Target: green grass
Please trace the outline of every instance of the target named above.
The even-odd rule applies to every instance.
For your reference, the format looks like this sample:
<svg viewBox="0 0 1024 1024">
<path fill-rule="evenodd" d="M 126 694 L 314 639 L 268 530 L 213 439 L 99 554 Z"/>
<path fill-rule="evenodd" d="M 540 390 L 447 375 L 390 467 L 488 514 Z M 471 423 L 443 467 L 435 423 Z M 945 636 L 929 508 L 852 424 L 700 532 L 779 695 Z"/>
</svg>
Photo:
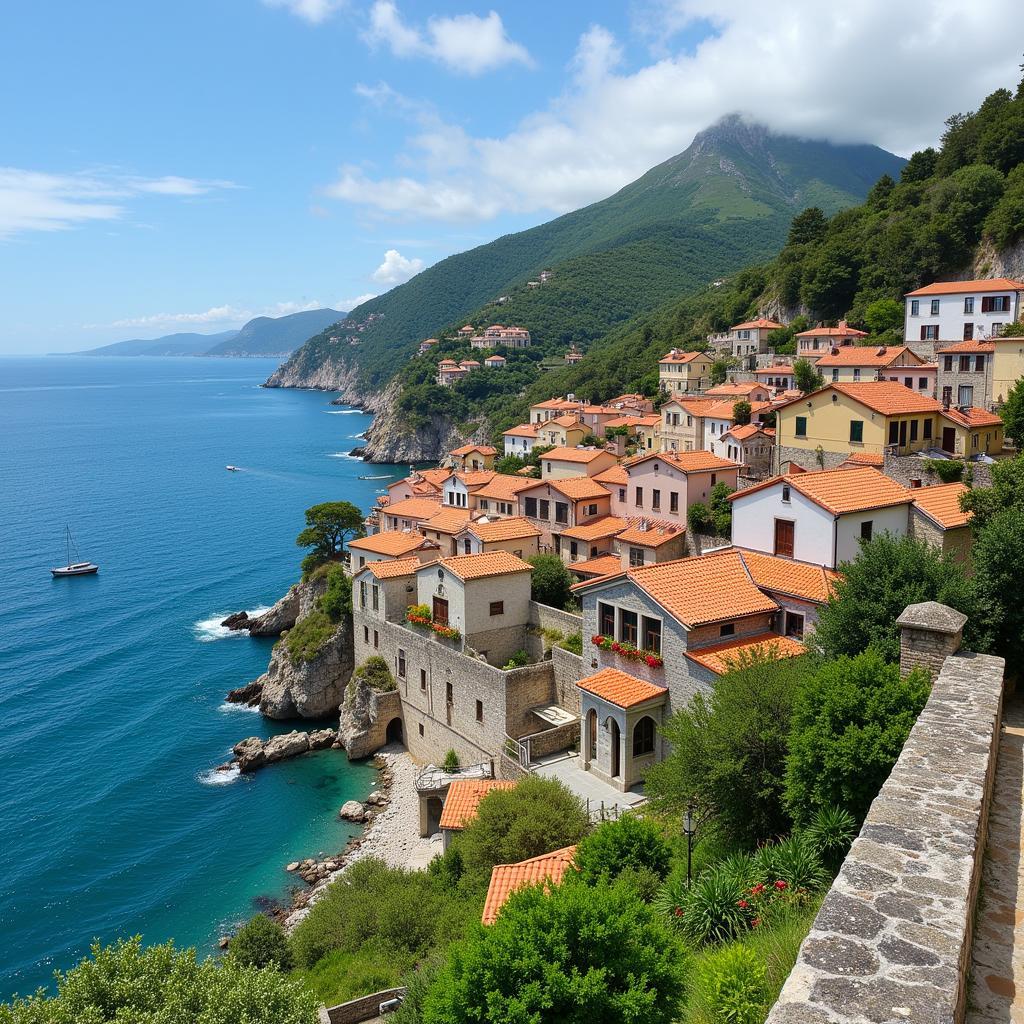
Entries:
<svg viewBox="0 0 1024 1024">
<path fill-rule="evenodd" d="M 292 971 L 291 976 L 303 982 L 327 1007 L 371 993 L 394 987 L 402 983 L 402 978 L 415 967 L 414 957 L 405 952 L 389 950 L 385 953 L 375 947 L 366 947 L 354 952 L 334 951 L 321 959 L 311 968 Z"/>
<path fill-rule="evenodd" d="M 317 609 L 298 621 L 294 627 L 288 631 L 283 640 L 289 653 L 292 663 L 297 665 L 314 659 L 322 650 L 338 627 L 324 611 Z"/>
</svg>

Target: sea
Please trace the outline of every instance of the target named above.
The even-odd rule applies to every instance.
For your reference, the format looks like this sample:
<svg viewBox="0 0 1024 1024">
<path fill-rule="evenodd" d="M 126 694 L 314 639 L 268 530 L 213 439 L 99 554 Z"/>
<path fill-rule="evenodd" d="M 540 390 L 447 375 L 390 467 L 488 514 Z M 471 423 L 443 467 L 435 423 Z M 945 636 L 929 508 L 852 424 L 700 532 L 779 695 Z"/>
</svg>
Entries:
<svg viewBox="0 0 1024 1024">
<path fill-rule="evenodd" d="M 215 772 L 239 739 L 290 730 L 295 723 L 269 723 L 253 711 L 224 703 L 225 693 L 265 671 L 273 642 L 226 630 L 218 624 L 231 611 L 266 609 L 296 580 L 303 551 L 294 545 L 307 507 L 322 500 L 349 500 L 368 510 L 382 487 L 407 472 L 407 467 L 373 467 L 350 455 L 370 423 L 369 415 L 330 404 L 331 394 L 260 388 L 277 361 L 258 359 L 49 357 L 0 359 L 0 1000 L 52 985 L 54 969 L 66 969 L 87 953 L 91 942 L 141 935 L 148 944 L 173 939 L 208 956 L 220 937 L 261 909 L 287 899 L 294 878 L 284 870 L 288 861 L 340 850 L 355 830 L 336 816 L 345 800 L 366 798 L 377 776 L 370 763 L 349 763 L 342 751 L 327 750 L 246 775 Z M 101 566 L 96 576 L 54 580 L 49 569 L 66 562 L 65 527 L 69 525 L 81 556 Z"/>
</svg>

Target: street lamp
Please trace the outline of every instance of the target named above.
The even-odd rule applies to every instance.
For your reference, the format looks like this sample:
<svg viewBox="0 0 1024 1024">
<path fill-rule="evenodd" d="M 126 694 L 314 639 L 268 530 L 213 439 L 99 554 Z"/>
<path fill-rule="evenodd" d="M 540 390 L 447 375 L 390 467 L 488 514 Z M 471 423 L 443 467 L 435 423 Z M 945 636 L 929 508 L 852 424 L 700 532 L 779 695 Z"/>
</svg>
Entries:
<svg viewBox="0 0 1024 1024">
<path fill-rule="evenodd" d="M 696 824 L 694 816 L 692 803 L 687 805 L 684 815 L 683 826 L 687 841 L 687 886 L 689 889 L 691 882 L 692 858 L 692 851 L 693 841 L 696 830 Z"/>
</svg>

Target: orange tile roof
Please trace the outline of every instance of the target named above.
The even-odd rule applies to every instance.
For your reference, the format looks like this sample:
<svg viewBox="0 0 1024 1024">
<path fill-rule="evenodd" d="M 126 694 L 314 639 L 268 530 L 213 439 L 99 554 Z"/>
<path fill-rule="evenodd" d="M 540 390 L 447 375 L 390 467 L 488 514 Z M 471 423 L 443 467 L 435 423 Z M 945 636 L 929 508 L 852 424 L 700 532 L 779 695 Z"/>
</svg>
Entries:
<svg viewBox="0 0 1024 1024">
<path fill-rule="evenodd" d="M 765 391 L 767 386 L 755 381 L 753 382 L 741 382 L 722 384 L 705 390 L 704 395 L 715 397 L 722 396 L 745 396 L 757 390 Z"/>
<path fill-rule="evenodd" d="M 439 823 L 440 829 L 458 830 L 464 828 L 467 823 L 476 817 L 480 802 L 493 790 L 506 790 L 514 788 L 515 783 L 507 780 L 457 779 L 451 782 L 444 803 Z"/>
<path fill-rule="evenodd" d="M 1002 426 L 1003 422 L 1000 416 L 977 407 L 972 406 L 963 411 L 955 407 L 941 410 L 941 416 L 958 425 L 968 429 Z"/>
<path fill-rule="evenodd" d="M 767 429 L 753 423 L 741 425 L 735 425 L 729 428 L 725 433 L 730 435 L 737 440 L 741 441 L 745 440 L 758 433 L 766 433 Z"/>
<path fill-rule="evenodd" d="M 638 678 L 615 668 L 608 667 L 577 681 L 576 686 L 620 708 L 628 708 L 659 697 L 664 697 L 668 692 L 666 688 Z"/>
<path fill-rule="evenodd" d="M 402 556 L 416 549 L 425 541 L 423 535 L 417 532 L 408 532 L 399 530 L 383 532 L 362 538 L 350 541 L 348 545 L 349 549 L 393 556 Z"/>
<path fill-rule="evenodd" d="M 909 297 L 927 295 L 932 295 L 992 292 L 1024 290 L 1024 283 L 1006 278 L 996 278 L 992 279 L 978 279 L 962 281 L 942 282 L 936 282 L 904 294 Z"/>
<path fill-rule="evenodd" d="M 461 456 L 469 454 L 473 452 L 478 452 L 484 455 L 496 455 L 496 449 L 488 445 L 480 445 L 468 444 L 453 450 L 450 454 L 454 456 Z"/>
<path fill-rule="evenodd" d="M 754 320 L 741 323 L 734 326 L 729 330 L 752 329 L 780 329 L 785 326 L 773 320 L 762 317 Z"/>
<path fill-rule="evenodd" d="M 451 507 L 444 507 L 433 516 L 419 523 L 421 530 L 432 530 L 437 532 L 453 534 L 461 532 L 472 520 L 473 516 L 478 513 L 468 509 Z"/>
<path fill-rule="evenodd" d="M 619 555 L 607 554 L 581 561 L 567 564 L 567 568 L 572 572 L 581 576 L 592 577 L 610 575 L 621 571 L 621 563 Z"/>
<path fill-rule="evenodd" d="M 845 459 L 843 465 L 851 464 L 860 465 L 867 465 L 882 469 L 884 462 L 884 456 L 866 452 L 852 452 Z"/>
<path fill-rule="evenodd" d="M 534 423 L 530 424 L 521 424 L 504 431 L 503 436 L 508 437 L 536 437 L 536 435 L 543 427 L 544 423 Z"/>
<path fill-rule="evenodd" d="M 741 665 L 744 656 L 770 655 L 776 658 L 786 658 L 799 656 L 805 654 L 807 650 L 804 644 L 793 638 L 767 632 L 752 637 L 740 638 L 703 648 L 685 651 L 686 657 L 715 673 L 721 675 Z"/>
<path fill-rule="evenodd" d="M 595 475 L 592 479 L 597 482 L 604 484 L 617 485 L 623 485 L 628 483 L 628 473 L 622 465 L 615 465 Z"/>
<path fill-rule="evenodd" d="M 611 497 L 610 493 L 606 486 L 590 477 L 577 477 L 573 478 L 538 480 L 529 480 L 530 490 L 545 486 L 549 486 L 573 501 Z M 520 493 L 526 495 L 526 489 Z"/>
<path fill-rule="evenodd" d="M 635 427 L 641 425 L 646 418 L 635 414 L 627 414 L 623 415 L 617 413 L 614 419 L 610 419 L 602 425 L 606 428 L 613 428 L 621 426 L 630 427 Z M 660 423 L 660 415 L 656 420 Z"/>
<path fill-rule="evenodd" d="M 778 365 L 760 368 L 755 370 L 755 375 L 791 375 L 795 372 L 793 366 L 788 364 Z"/>
<path fill-rule="evenodd" d="M 493 542 L 526 538 L 540 535 L 541 531 L 533 524 L 523 517 L 512 517 L 505 519 L 486 522 L 480 521 L 469 524 L 466 529 L 484 542 Z"/>
<path fill-rule="evenodd" d="M 506 501 L 514 501 L 519 492 L 537 483 L 534 478 L 526 479 L 521 477 L 504 474 L 496 474 L 489 482 L 474 494 L 477 499 L 490 499 Z"/>
<path fill-rule="evenodd" d="M 441 508 L 441 503 L 437 499 L 422 497 L 412 497 L 394 503 L 388 506 L 386 513 L 400 518 L 405 517 L 415 519 L 427 519 L 437 514 Z"/>
<path fill-rule="evenodd" d="M 480 487 L 488 483 L 497 473 L 493 470 L 471 470 L 469 471 L 460 471 L 455 474 L 456 478 L 465 484 L 467 488 L 471 488 Z"/>
<path fill-rule="evenodd" d="M 495 922 L 501 909 L 514 891 L 537 884 L 555 885 L 560 884 L 565 874 L 573 865 L 576 846 L 571 846 L 513 864 L 496 865 L 493 869 L 482 913 L 482 924 L 489 925 Z"/>
<path fill-rule="evenodd" d="M 869 382 L 837 382 L 826 386 L 850 397 L 869 408 L 886 416 L 893 415 L 934 412 L 939 411 L 942 407 L 936 400 L 920 395 L 898 382 L 890 381 L 873 381 Z"/>
<path fill-rule="evenodd" d="M 867 333 L 850 327 L 845 321 L 841 321 L 836 327 L 818 327 L 797 333 L 796 337 L 811 337 L 822 336 L 829 337 L 833 336 L 844 337 L 867 337 Z"/>
<path fill-rule="evenodd" d="M 960 504 L 960 497 L 969 490 L 962 482 L 943 484 L 913 490 L 915 507 L 944 529 L 953 529 L 968 525 L 974 513 L 962 511 Z"/>
<path fill-rule="evenodd" d="M 660 358 L 659 363 L 689 363 L 699 358 L 703 358 L 710 361 L 712 357 L 703 352 L 695 351 L 682 352 L 677 350 L 673 350 Z"/>
<path fill-rule="evenodd" d="M 368 564 L 362 571 L 367 571 L 380 580 L 414 575 L 416 571 L 422 564 L 418 558 L 403 558 L 376 562 Z"/>
<path fill-rule="evenodd" d="M 652 458 L 658 458 L 684 473 L 691 473 L 733 469 L 737 469 L 737 464 L 705 450 L 694 450 L 681 452 L 663 452 L 647 454 L 640 456 L 628 461 L 625 465 L 630 468 Z"/>
<path fill-rule="evenodd" d="M 553 448 L 542 456 L 545 461 L 552 460 L 588 464 L 603 455 L 609 454 L 602 448 L 573 448 L 564 446 Z"/>
<path fill-rule="evenodd" d="M 628 528 L 619 533 L 617 539 L 622 543 L 655 548 L 677 539 L 685 533 L 684 528 L 675 524 L 653 525 L 644 521 Z"/>
<path fill-rule="evenodd" d="M 761 589 L 821 604 L 827 602 L 836 580 L 841 578 L 840 574 L 821 566 L 740 548 L 739 552 L 754 583 Z"/>
<path fill-rule="evenodd" d="M 615 516 L 607 515 L 585 524 L 572 527 L 564 531 L 561 536 L 571 539 L 585 541 L 600 539 L 616 535 L 629 526 L 628 520 Z"/>
<path fill-rule="evenodd" d="M 485 553 L 454 556 L 440 560 L 440 564 L 464 581 L 509 574 L 532 571 L 530 564 L 512 553 L 504 551 L 496 551 Z M 434 566 L 439 563 L 429 563 Z"/>
<path fill-rule="evenodd" d="M 578 407 L 580 403 L 562 398 L 554 398 L 532 405 L 531 409 L 555 410 L 566 409 L 574 409 Z"/>
<path fill-rule="evenodd" d="M 936 354 L 971 354 L 994 353 L 996 348 L 995 342 L 991 340 L 984 340 L 972 339 L 946 345 L 936 350 Z"/>
<path fill-rule="evenodd" d="M 907 346 L 881 346 L 877 348 L 870 346 L 855 346 L 840 347 L 835 353 L 829 353 L 821 357 L 817 362 L 817 367 L 889 367 L 900 355 L 908 354 L 913 358 L 917 358 Z"/>
<path fill-rule="evenodd" d="M 578 427 L 583 430 L 587 430 L 585 426 L 574 414 L 565 414 L 553 418 L 547 421 L 544 425 L 555 425 L 566 428 L 574 427 Z"/>
<path fill-rule="evenodd" d="M 784 482 L 827 511 L 837 515 L 909 503 L 913 497 L 912 492 L 870 465 L 776 476 L 743 490 L 731 493 L 726 500 L 735 501 L 771 486 Z"/>
<path fill-rule="evenodd" d="M 417 471 L 419 477 L 440 489 L 443 484 L 452 474 L 449 469 L 441 468 L 431 468 Z"/>
<path fill-rule="evenodd" d="M 604 577 L 575 584 L 572 589 L 579 590 L 626 577 L 688 628 L 759 613 L 777 611 L 778 605 L 758 589 L 747 570 L 740 553 L 733 548 L 724 551 L 628 569 Z"/>
</svg>

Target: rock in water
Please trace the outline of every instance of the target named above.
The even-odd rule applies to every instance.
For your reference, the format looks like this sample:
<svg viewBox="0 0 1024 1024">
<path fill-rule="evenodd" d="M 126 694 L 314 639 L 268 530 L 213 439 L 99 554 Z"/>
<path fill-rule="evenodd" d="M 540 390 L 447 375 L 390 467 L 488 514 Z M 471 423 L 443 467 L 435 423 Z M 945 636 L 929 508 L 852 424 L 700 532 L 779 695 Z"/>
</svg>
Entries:
<svg viewBox="0 0 1024 1024">
<path fill-rule="evenodd" d="M 249 737 L 234 745 L 233 750 L 241 772 L 251 772 L 263 766 L 267 761 L 263 741 L 258 737 Z"/>
<path fill-rule="evenodd" d="M 315 730 L 308 733 L 309 749 L 314 750 L 326 749 L 333 746 L 337 739 L 337 734 L 335 730 L 331 729 L 323 729 L 321 730 Z"/>
<path fill-rule="evenodd" d="M 365 822 L 367 817 L 366 812 L 362 804 L 354 800 L 349 800 L 341 808 L 338 815 L 344 820 L 360 823 Z"/>
<path fill-rule="evenodd" d="M 305 732 L 294 731 L 289 733 L 272 737 L 263 745 L 264 755 L 267 763 L 271 763 L 302 754 L 309 750 L 309 735 Z"/>
<path fill-rule="evenodd" d="M 248 613 L 244 611 L 240 611 L 229 616 L 221 621 L 221 626 L 233 630 L 241 630 L 248 629 L 250 625 Z"/>
<path fill-rule="evenodd" d="M 300 589 L 304 584 L 296 584 L 265 613 L 248 619 L 248 628 L 252 636 L 275 636 L 293 627 L 300 615 Z"/>
<path fill-rule="evenodd" d="M 242 687 L 229 691 L 225 699 L 229 703 L 243 704 L 254 707 L 259 704 L 262 695 L 263 685 L 257 680 Z"/>
<path fill-rule="evenodd" d="M 365 802 L 367 805 L 374 806 L 384 806 L 387 802 L 387 798 L 386 794 L 380 791 L 373 791 L 367 798 Z"/>
</svg>

